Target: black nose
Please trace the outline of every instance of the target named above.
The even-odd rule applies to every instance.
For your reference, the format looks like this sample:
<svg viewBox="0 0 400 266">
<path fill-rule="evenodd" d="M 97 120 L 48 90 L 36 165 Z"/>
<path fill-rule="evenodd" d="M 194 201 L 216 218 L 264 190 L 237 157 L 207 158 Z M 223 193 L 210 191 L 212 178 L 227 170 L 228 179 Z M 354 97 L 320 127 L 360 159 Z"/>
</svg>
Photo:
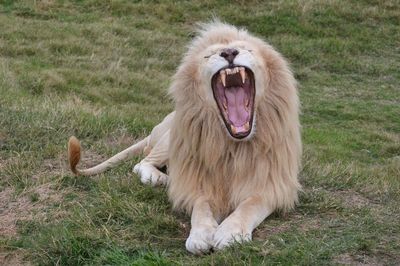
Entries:
<svg viewBox="0 0 400 266">
<path fill-rule="evenodd" d="M 224 48 L 220 54 L 220 56 L 226 59 L 229 63 L 229 64 L 233 64 L 233 61 L 236 56 L 240 52 L 236 49 L 232 48 L 226 48 L 225 50 Z"/>
</svg>

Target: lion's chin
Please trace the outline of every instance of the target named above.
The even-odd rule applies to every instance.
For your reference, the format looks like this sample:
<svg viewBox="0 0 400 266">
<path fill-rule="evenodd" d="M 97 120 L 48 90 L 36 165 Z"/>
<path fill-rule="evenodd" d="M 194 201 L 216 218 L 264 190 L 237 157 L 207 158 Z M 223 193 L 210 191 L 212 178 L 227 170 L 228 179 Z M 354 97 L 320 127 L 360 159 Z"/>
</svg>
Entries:
<svg viewBox="0 0 400 266">
<path fill-rule="evenodd" d="M 230 135 L 236 139 L 243 139 L 250 135 L 253 125 L 254 109 L 255 87 L 254 75 L 252 71 L 246 67 L 233 65 L 226 68 L 221 69 L 213 75 L 211 82 L 214 97 L 221 115 L 223 121 Z"/>
</svg>

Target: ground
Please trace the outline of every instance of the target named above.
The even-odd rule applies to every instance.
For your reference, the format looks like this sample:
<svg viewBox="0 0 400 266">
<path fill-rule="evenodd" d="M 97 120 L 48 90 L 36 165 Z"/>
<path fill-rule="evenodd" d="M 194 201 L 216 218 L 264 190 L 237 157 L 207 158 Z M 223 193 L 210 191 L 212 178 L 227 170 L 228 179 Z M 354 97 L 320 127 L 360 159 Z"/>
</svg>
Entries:
<svg viewBox="0 0 400 266">
<path fill-rule="evenodd" d="M 355 1 L 324 0 L 302 1 L 130 1 L 125 0 L 51 1 L 8 1 L 0 1 L 0 265 L 58 264 L 63 265 L 99 264 L 164 265 L 177 264 L 194 265 L 203 264 L 222 265 L 253 264 L 314 265 L 339 264 L 362 265 L 395 265 L 400 261 L 400 37 L 400 4 L 396 0 L 378 1 L 371 0 Z M 152 188 L 142 185 L 131 169 L 141 156 L 95 178 L 74 177 L 66 166 L 66 143 L 69 136 L 76 135 L 84 143 L 84 165 L 93 165 L 143 137 L 173 109 L 173 104 L 166 92 L 172 76 L 193 34 L 196 22 L 208 20 L 214 16 L 247 29 L 274 45 L 289 60 L 298 81 L 302 108 L 301 120 L 304 149 L 300 179 L 304 188 L 298 206 L 289 213 L 277 213 L 265 220 L 255 232 L 254 241 L 205 256 L 193 256 L 185 250 L 184 243 L 189 231 L 189 216 L 171 210 L 164 188 Z"/>
</svg>

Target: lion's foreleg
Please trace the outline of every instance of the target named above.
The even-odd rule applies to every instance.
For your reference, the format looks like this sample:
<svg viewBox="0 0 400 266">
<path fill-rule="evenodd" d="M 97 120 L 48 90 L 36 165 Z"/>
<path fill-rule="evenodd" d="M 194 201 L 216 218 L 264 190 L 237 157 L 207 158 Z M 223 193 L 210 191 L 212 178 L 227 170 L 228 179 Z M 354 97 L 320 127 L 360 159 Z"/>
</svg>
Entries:
<svg viewBox="0 0 400 266">
<path fill-rule="evenodd" d="M 266 206 L 261 197 L 257 196 L 251 196 L 242 202 L 231 215 L 228 216 L 218 227 L 215 233 L 214 238 L 214 248 L 221 249 L 236 241 L 239 242 L 248 241 L 252 239 L 252 231 L 268 216 L 273 212 Z"/>
<path fill-rule="evenodd" d="M 195 202 L 192 212 L 191 219 L 191 229 L 190 234 L 186 242 L 186 249 L 190 252 L 194 254 L 201 254 L 206 253 L 212 248 L 214 233 L 218 225 L 214 217 L 210 206 L 206 198 L 201 195 Z"/>
<path fill-rule="evenodd" d="M 169 140 L 169 129 L 165 133 L 151 150 L 149 154 L 139 163 L 135 165 L 133 171 L 140 176 L 141 182 L 145 184 L 158 185 L 165 185 L 168 180 L 168 176 L 164 173 L 158 169 L 166 165 L 168 160 Z"/>
</svg>

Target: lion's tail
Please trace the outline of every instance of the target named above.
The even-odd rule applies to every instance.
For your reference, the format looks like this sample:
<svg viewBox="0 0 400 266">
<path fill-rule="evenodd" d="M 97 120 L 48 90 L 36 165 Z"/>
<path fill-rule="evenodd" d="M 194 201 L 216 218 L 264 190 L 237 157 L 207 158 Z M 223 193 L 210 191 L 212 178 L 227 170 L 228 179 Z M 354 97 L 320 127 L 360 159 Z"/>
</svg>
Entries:
<svg viewBox="0 0 400 266">
<path fill-rule="evenodd" d="M 103 172 L 108 169 L 113 167 L 119 163 L 141 153 L 148 144 L 148 136 L 144 139 L 124 150 L 113 156 L 107 160 L 91 168 L 85 169 L 77 169 L 77 166 L 80 160 L 81 154 L 81 148 L 79 140 L 75 137 L 71 136 L 68 142 L 68 156 L 70 167 L 72 171 L 75 175 L 81 175 L 88 176 L 98 174 Z"/>
</svg>

